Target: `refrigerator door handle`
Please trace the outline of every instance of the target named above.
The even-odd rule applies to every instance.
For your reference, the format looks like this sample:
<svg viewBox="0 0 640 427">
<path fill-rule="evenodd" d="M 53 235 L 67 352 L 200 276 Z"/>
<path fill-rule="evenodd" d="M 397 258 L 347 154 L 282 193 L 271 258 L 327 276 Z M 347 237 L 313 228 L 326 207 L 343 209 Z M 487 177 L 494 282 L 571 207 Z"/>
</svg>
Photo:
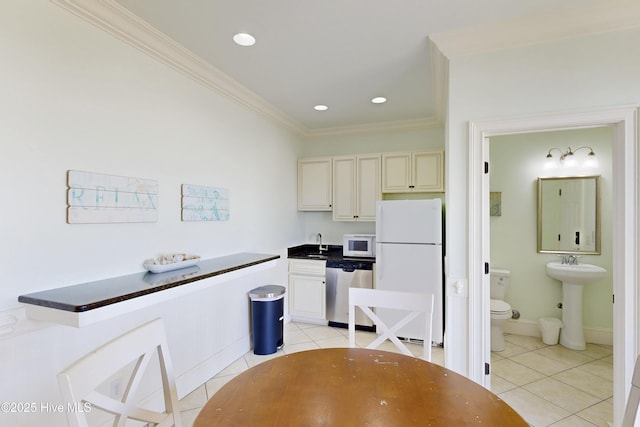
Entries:
<svg viewBox="0 0 640 427">
<path fill-rule="evenodd" d="M 380 263 L 376 263 L 377 280 L 381 280 L 383 277 L 383 264 L 381 261 Z M 382 257 L 383 247 L 385 245 L 378 245 L 377 250 L 377 256 L 381 259 L 385 259 Z"/>
</svg>

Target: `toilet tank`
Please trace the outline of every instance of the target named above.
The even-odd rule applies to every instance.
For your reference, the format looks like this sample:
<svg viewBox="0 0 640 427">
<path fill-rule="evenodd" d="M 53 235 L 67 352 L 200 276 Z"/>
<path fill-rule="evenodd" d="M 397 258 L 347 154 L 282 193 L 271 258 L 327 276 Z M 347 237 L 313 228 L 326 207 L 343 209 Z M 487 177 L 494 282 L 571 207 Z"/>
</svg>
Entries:
<svg viewBox="0 0 640 427">
<path fill-rule="evenodd" d="M 503 269 L 490 269 L 490 299 L 504 300 L 507 288 L 509 284 L 510 276 L 510 271 Z"/>
</svg>

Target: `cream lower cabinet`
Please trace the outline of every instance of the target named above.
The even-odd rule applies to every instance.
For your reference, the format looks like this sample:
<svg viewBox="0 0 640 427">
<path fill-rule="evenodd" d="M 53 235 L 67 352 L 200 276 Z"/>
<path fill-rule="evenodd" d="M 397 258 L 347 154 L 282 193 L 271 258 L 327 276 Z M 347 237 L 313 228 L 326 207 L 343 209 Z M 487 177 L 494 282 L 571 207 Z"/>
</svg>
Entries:
<svg viewBox="0 0 640 427">
<path fill-rule="evenodd" d="M 323 157 L 319 158 L 298 159 L 298 178 L 297 176 L 298 192 L 297 196 L 298 204 L 298 210 L 303 211 L 330 211 L 332 208 L 332 161 L 331 157 Z"/>
<path fill-rule="evenodd" d="M 325 277 L 326 265 L 326 261 L 307 260 L 289 259 L 289 310 L 292 320 L 301 322 L 321 324 L 327 324 L 326 315 L 326 281 Z"/>
<path fill-rule="evenodd" d="M 381 163 L 381 154 L 369 154 L 371 155 L 333 156 L 333 221 L 375 221 L 376 210 L 376 201 L 381 199 L 380 179 Z"/>
<path fill-rule="evenodd" d="M 382 193 L 429 192 L 444 192 L 444 150 L 437 150 L 435 151 L 411 152 L 383 153 L 382 158 Z"/>
</svg>

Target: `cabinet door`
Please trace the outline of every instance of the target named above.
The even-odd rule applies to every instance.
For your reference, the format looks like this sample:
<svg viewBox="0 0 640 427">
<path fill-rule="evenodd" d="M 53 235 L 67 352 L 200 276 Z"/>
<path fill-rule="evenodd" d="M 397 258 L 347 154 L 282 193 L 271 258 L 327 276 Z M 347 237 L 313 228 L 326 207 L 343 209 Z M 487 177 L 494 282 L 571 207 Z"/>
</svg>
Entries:
<svg viewBox="0 0 640 427">
<path fill-rule="evenodd" d="M 289 290 L 290 312 L 294 320 L 298 316 L 315 319 L 322 320 L 326 319 L 326 310 L 325 306 L 326 290 L 325 281 L 324 277 L 320 277 L 297 275 L 289 275 Z"/>
<path fill-rule="evenodd" d="M 355 156 L 341 156 L 333 158 L 333 221 L 354 221 L 356 217 L 356 160 Z"/>
<path fill-rule="evenodd" d="M 298 210 L 319 211 L 330 211 L 332 208 L 332 181 L 331 158 L 320 158 L 300 159 L 298 162 Z"/>
<path fill-rule="evenodd" d="M 380 178 L 381 160 L 380 155 L 357 156 L 356 202 L 356 214 L 358 221 L 375 221 L 376 213 L 376 201 L 381 199 L 381 189 Z"/>
<path fill-rule="evenodd" d="M 411 152 L 404 152 L 402 153 L 384 153 L 382 156 L 382 193 L 408 192 L 410 187 L 411 179 Z"/>
<path fill-rule="evenodd" d="M 420 152 L 412 153 L 412 191 L 429 192 L 444 192 L 444 155 L 443 151 L 431 151 L 429 152 Z"/>
</svg>

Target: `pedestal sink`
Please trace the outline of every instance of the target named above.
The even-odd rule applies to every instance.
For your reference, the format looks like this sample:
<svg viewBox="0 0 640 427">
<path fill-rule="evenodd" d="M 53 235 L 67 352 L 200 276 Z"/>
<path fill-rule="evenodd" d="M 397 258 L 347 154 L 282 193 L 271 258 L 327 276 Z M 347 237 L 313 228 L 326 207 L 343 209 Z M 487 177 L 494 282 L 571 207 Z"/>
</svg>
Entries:
<svg viewBox="0 0 640 427">
<path fill-rule="evenodd" d="M 563 297 L 562 306 L 562 317 L 563 325 L 560 336 L 560 344 L 568 348 L 575 350 L 584 350 L 586 347 L 583 328 L 582 303 L 583 285 L 589 283 L 594 282 L 604 277 L 607 271 L 603 268 L 598 266 L 587 264 L 563 264 L 560 262 L 550 262 L 546 264 L 546 271 L 547 275 L 562 282 Z"/>
</svg>

